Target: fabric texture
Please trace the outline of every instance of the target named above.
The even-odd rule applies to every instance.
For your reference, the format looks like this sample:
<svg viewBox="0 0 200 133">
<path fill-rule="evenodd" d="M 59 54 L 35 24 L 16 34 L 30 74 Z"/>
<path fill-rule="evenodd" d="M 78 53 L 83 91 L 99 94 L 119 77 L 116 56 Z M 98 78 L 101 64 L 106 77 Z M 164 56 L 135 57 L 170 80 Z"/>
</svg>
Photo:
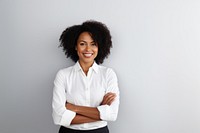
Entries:
<svg viewBox="0 0 200 133">
<path fill-rule="evenodd" d="M 78 61 L 75 65 L 70 67 L 59 70 L 54 81 L 53 98 L 52 105 L 53 111 L 52 115 L 55 124 L 70 128 L 71 129 L 87 130 L 91 129 L 95 129 L 107 126 L 107 121 L 115 121 L 117 117 L 119 105 L 119 93 L 118 82 L 117 77 L 113 69 L 98 65 L 94 62 L 92 66 L 89 70 L 87 76 L 85 75 Z M 89 123 L 79 124 L 75 124 L 69 125 L 77 113 L 66 109 L 65 104 L 67 102 L 77 105 L 93 107 L 97 107 L 98 111 L 100 112 L 100 116 L 101 120 L 99 121 Z M 114 92 L 117 96 L 114 102 L 110 105 L 101 105 L 104 95 L 109 92 Z"/>
<path fill-rule="evenodd" d="M 92 130 L 79 130 L 71 129 L 61 126 L 59 130 L 59 133 L 109 133 L 109 130 L 107 126 L 105 127 Z"/>
</svg>

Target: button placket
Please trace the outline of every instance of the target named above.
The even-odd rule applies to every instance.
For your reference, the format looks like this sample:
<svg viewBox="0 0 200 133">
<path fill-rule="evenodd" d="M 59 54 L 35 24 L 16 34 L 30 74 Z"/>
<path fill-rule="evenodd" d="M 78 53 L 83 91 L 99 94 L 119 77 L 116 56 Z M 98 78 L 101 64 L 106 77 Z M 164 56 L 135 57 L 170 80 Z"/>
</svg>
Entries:
<svg viewBox="0 0 200 133">
<path fill-rule="evenodd" d="M 88 77 L 86 77 L 86 87 L 85 91 L 86 99 L 86 105 L 88 105 L 89 107 L 90 103 L 90 94 L 89 81 Z"/>
</svg>

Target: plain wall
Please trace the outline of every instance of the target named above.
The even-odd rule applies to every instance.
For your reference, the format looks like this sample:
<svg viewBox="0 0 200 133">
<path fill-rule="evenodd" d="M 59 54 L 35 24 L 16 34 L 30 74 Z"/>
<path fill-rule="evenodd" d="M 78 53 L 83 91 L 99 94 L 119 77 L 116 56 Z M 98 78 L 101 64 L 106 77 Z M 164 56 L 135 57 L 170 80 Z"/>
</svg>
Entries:
<svg viewBox="0 0 200 133">
<path fill-rule="evenodd" d="M 0 0 L 0 107 L 0 133 L 57 133 L 59 126 L 53 125 L 51 104 L 53 85 L 53 81 L 58 70 L 62 68 L 70 66 L 74 64 L 70 59 L 66 59 L 64 54 L 62 48 L 58 48 L 59 42 L 59 36 L 66 27 L 76 24 L 81 24 L 83 21 L 92 19 L 105 23 L 110 29 L 113 39 L 113 46 L 110 57 L 101 65 L 110 67 L 114 69 L 118 76 L 121 95 L 121 101 L 118 119 L 116 122 L 109 122 L 109 125 L 111 133 L 199 133 L 200 131 L 200 0 L 194 0 L 105 0 Z"/>
</svg>

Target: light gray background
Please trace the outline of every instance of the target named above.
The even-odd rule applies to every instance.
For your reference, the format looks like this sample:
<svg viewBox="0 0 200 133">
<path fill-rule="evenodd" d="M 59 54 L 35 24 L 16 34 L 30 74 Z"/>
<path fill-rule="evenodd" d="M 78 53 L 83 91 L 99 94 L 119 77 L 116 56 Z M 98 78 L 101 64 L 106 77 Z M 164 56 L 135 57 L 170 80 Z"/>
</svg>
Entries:
<svg viewBox="0 0 200 133">
<path fill-rule="evenodd" d="M 111 133 L 199 133 L 200 131 L 200 0 L 194 0 L 105 0 L 0 0 L 0 107 L 0 133 L 56 133 L 59 127 L 53 124 L 51 113 L 51 105 L 53 82 L 56 72 L 63 67 L 67 67 L 73 64 L 71 60 L 66 58 L 61 48 L 58 48 L 59 43 L 58 39 L 62 31 L 68 26 L 81 23 L 86 20 L 91 19 L 104 22 L 110 28 L 114 45 L 111 56 L 105 61 L 103 65 L 114 68 L 118 76 L 121 95 L 121 102 L 118 121 L 109 123 Z"/>
</svg>

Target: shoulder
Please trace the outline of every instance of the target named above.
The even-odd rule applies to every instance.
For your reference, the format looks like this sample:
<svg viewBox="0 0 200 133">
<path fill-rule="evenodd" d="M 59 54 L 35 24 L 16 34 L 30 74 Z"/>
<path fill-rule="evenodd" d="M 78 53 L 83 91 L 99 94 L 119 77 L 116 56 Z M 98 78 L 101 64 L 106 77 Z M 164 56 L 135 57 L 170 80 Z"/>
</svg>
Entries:
<svg viewBox="0 0 200 133">
<path fill-rule="evenodd" d="M 69 74 L 70 74 L 74 67 L 75 66 L 69 66 L 71 67 L 63 68 L 59 69 L 57 73 L 57 76 L 65 76 Z"/>
<path fill-rule="evenodd" d="M 112 85 L 117 86 L 118 82 L 118 79 L 116 74 L 113 68 L 103 66 L 99 66 L 99 69 L 102 77 L 103 76 L 104 77 L 106 82 L 108 85 L 109 86 L 114 86 Z"/>
<path fill-rule="evenodd" d="M 108 67 L 99 65 L 99 68 L 100 72 L 105 74 L 109 76 L 110 75 L 114 75 L 115 77 L 116 74 L 113 68 Z"/>
</svg>

